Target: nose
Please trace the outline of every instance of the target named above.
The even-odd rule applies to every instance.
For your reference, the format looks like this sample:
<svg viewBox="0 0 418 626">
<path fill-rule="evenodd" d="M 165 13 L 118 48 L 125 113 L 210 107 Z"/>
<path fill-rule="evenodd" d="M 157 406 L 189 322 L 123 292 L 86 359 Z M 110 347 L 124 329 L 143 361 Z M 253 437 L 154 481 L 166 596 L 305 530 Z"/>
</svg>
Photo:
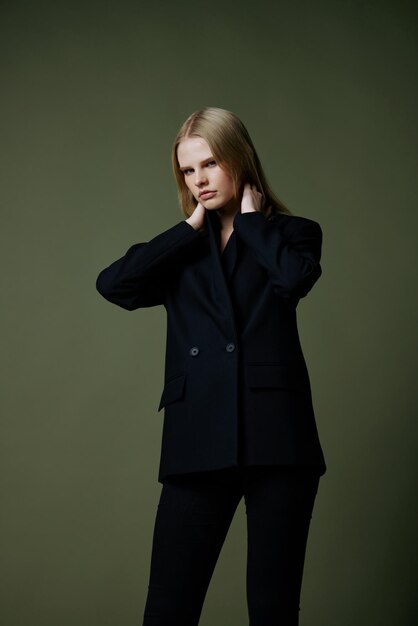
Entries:
<svg viewBox="0 0 418 626">
<path fill-rule="evenodd" d="M 204 174 L 204 172 L 197 169 L 196 168 L 195 175 L 195 182 L 196 186 L 200 186 L 203 183 L 207 182 L 207 178 Z"/>
</svg>

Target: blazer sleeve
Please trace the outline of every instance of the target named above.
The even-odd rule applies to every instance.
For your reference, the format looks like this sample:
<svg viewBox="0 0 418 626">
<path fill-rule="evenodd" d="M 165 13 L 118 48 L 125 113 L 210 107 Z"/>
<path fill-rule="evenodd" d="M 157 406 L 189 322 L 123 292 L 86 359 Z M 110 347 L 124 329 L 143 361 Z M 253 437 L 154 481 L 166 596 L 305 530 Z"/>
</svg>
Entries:
<svg viewBox="0 0 418 626">
<path fill-rule="evenodd" d="M 287 220 L 282 220 L 279 216 L 270 221 L 259 211 L 253 212 L 237 213 L 234 218 L 234 228 L 239 236 L 250 249 L 257 260 L 267 270 L 275 293 L 284 298 L 302 298 L 309 292 L 322 273 L 320 264 L 322 243 L 322 230 L 318 223 L 310 219 L 297 216 L 286 216 Z"/>
<path fill-rule="evenodd" d="M 123 256 L 101 270 L 96 280 L 96 289 L 105 299 L 127 310 L 134 310 L 141 307 L 149 307 L 164 304 L 166 291 L 173 273 L 179 262 L 187 262 L 187 248 L 201 237 L 201 233 L 183 219 L 176 224 L 147 242 L 142 242 L 132 245 Z"/>
</svg>

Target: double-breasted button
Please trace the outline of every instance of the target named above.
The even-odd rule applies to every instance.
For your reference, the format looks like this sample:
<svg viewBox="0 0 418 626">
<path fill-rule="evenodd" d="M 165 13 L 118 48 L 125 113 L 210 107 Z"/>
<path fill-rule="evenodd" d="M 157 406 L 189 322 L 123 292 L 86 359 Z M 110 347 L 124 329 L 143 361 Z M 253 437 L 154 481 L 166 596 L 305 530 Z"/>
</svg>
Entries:
<svg viewBox="0 0 418 626">
<path fill-rule="evenodd" d="M 235 344 L 231 342 L 226 345 L 226 349 L 229 353 L 230 352 L 234 351 L 235 347 Z"/>
<path fill-rule="evenodd" d="M 189 354 L 192 356 L 196 356 L 199 352 L 199 348 L 197 346 L 193 346 L 189 351 Z"/>
</svg>

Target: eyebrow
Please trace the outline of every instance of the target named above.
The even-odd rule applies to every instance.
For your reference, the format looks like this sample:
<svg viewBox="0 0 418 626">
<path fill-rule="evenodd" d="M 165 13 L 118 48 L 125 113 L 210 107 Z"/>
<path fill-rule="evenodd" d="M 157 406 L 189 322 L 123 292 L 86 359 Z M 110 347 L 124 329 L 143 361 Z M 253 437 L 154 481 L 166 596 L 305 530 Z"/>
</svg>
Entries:
<svg viewBox="0 0 418 626">
<path fill-rule="evenodd" d="M 212 156 L 207 158 L 200 162 L 200 164 L 206 163 L 206 162 L 210 161 L 215 160 L 215 158 L 212 154 Z M 182 171 L 186 169 L 190 169 L 193 167 L 189 166 L 183 166 L 178 168 Z"/>
</svg>

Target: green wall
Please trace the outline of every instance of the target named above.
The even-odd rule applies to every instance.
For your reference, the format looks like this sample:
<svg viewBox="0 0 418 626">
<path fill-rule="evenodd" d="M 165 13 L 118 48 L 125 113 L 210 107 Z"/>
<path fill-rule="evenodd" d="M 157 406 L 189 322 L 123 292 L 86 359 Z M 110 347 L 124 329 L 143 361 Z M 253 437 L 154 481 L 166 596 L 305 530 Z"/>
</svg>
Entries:
<svg viewBox="0 0 418 626">
<path fill-rule="evenodd" d="M 136 242 L 147 240 L 182 219 L 170 166 L 170 146 L 178 127 L 191 112 L 206 105 L 231 109 L 241 117 L 253 138 L 272 188 L 293 212 L 319 221 L 324 230 L 323 276 L 299 309 L 300 333 L 311 374 L 318 427 L 329 470 L 321 481 L 311 525 L 301 602 L 301 626 L 408 626 L 413 623 L 415 584 L 413 561 L 416 527 L 416 379 L 417 191 L 415 131 L 417 102 L 417 22 L 412 3 L 376 1 L 259 2 L 125 2 L 87 0 L 83 2 L 0 2 L 1 90 L 1 168 L 2 340 L 0 621 L 7 626 L 140 626 L 147 589 L 153 524 L 161 486 L 157 481 L 162 415 L 156 411 L 162 389 L 166 315 L 163 307 L 128 312 L 108 303 L 94 290 L 97 273 Z M 242 626 L 248 623 L 245 596 L 245 511 L 241 501 L 208 591 L 200 626 Z"/>
</svg>

